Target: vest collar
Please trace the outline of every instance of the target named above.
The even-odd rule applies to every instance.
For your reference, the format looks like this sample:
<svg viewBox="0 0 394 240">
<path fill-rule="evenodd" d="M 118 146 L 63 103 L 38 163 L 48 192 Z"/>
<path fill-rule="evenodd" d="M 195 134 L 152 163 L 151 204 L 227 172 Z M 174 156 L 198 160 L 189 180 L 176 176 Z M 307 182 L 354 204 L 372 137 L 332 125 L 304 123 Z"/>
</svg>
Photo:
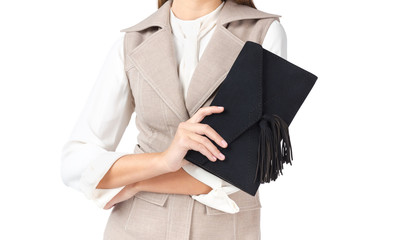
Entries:
<svg viewBox="0 0 394 240">
<path fill-rule="evenodd" d="M 129 28 L 122 30 L 124 32 L 135 32 L 144 30 L 151 27 L 158 27 L 162 29 L 155 29 L 151 35 L 131 51 L 127 53 L 127 57 L 130 61 L 137 69 L 165 103 L 176 115 L 180 121 L 185 121 L 191 117 L 201 107 L 210 103 L 209 99 L 215 96 L 215 92 L 217 88 L 223 81 L 243 46 L 245 42 L 230 32 L 224 24 L 244 19 L 263 18 L 270 18 L 280 16 L 273 14 L 267 13 L 244 5 L 238 4 L 232 0 L 226 0 L 226 1 L 217 18 L 217 27 L 205 49 L 204 53 L 196 67 L 191 78 L 185 100 L 180 80 L 178 74 L 174 43 L 170 23 L 170 7 L 173 0 L 169 0 L 151 15 L 139 23 Z"/>
</svg>

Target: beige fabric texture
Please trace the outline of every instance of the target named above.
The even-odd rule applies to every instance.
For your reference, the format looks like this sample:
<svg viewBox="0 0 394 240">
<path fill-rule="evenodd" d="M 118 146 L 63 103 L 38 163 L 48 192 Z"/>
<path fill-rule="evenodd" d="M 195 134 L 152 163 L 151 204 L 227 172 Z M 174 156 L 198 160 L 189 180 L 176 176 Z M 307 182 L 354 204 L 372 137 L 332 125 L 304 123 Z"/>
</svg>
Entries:
<svg viewBox="0 0 394 240">
<path fill-rule="evenodd" d="M 246 41 L 252 41 L 262 44 L 270 24 L 275 20 L 279 21 L 280 15 L 272 14 L 243 5 L 238 4 L 232 0 L 227 0 L 221 11 L 217 21 L 217 26 L 192 76 L 186 99 L 184 97 L 177 71 L 175 49 L 169 20 L 170 8 L 173 0 L 169 0 L 151 15 L 134 25 L 120 31 L 125 33 L 124 43 L 125 59 L 125 69 L 133 96 L 133 112 L 136 116 L 135 120 L 139 133 L 137 137 L 137 143 L 134 147 L 134 153 L 155 152 L 163 151 L 168 148 L 175 134 L 178 124 L 189 119 L 200 107 L 209 106 L 217 92 L 217 88 L 224 79 Z M 157 193 L 151 192 L 140 192 L 130 199 L 118 204 L 113 208 L 108 220 L 104 233 L 104 240 L 188 240 L 209 240 L 226 239 L 259 240 L 261 235 L 260 224 L 260 212 L 261 208 L 259 192 L 253 197 L 241 190 L 228 196 L 239 205 L 240 211 L 234 214 L 228 213 L 212 208 L 192 199 L 190 195 Z"/>
</svg>

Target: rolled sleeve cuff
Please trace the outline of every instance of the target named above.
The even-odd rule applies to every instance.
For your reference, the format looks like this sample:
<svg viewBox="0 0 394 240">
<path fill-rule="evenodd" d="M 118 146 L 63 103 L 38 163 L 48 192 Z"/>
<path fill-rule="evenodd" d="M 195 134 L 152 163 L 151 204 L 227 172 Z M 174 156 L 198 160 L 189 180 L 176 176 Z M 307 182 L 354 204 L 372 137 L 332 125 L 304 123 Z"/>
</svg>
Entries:
<svg viewBox="0 0 394 240">
<path fill-rule="evenodd" d="M 229 184 L 220 178 L 190 162 L 182 167 L 186 172 L 198 180 L 213 188 L 208 194 L 191 195 L 192 198 L 198 201 L 203 204 L 216 209 L 229 213 L 235 213 L 239 212 L 239 207 L 228 195 L 238 191 L 241 189 Z M 226 184 L 226 186 L 222 185 Z"/>
<path fill-rule="evenodd" d="M 211 190 L 208 194 L 192 195 L 192 198 L 200 202 L 201 203 L 213 208 L 229 213 L 235 213 L 239 212 L 239 208 L 237 204 L 229 197 L 228 196 L 224 189 L 225 187 L 223 188 L 218 188 Z"/>
<path fill-rule="evenodd" d="M 98 189 L 96 188 L 99 183 L 114 163 L 121 157 L 131 153 L 121 152 L 104 152 L 94 160 L 94 161 L 90 163 L 88 167 L 83 173 L 80 180 L 80 188 L 86 197 L 94 202 L 98 207 L 102 208 L 117 194 L 125 187 L 123 186 L 118 188 L 104 189 Z"/>
</svg>

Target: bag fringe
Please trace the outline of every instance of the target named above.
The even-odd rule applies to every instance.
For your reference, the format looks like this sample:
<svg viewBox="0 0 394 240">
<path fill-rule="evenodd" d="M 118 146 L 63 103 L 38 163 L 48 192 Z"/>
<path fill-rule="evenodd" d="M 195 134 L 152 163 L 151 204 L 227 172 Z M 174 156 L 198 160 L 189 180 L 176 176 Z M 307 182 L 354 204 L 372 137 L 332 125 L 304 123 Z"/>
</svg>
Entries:
<svg viewBox="0 0 394 240">
<path fill-rule="evenodd" d="M 258 152 L 258 158 L 255 176 L 255 183 L 259 173 L 260 173 L 259 178 L 260 183 L 268 183 L 272 180 L 275 181 L 280 173 L 283 175 L 282 171 L 284 163 L 292 165 L 293 156 L 289 133 L 288 126 L 286 122 L 278 116 L 274 114 L 272 115 L 265 114 L 260 121 L 259 124 L 261 130 L 260 134 Z"/>
</svg>

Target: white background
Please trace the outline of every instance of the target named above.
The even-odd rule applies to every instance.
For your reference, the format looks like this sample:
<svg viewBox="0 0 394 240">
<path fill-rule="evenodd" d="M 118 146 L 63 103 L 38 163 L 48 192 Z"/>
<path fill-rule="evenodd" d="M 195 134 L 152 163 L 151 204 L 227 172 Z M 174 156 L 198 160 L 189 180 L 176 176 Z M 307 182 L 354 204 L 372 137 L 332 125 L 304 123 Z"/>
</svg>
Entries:
<svg viewBox="0 0 394 240">
<path fill-rule="evenodd" d="M 260 186 L 262 233 L 263 240 L 311 239 L 394 239 L 393 154 L 393 53 L 392 9 L 389 5 L 390 1 L 323 1 L 255 0 L 256 5 L 260 10 L 281 15 L 281 22 L 286 31 L 288 40 L 288 60 L 310 71 L 319 77 L 313 89 L 290 127 L 294 156 L 293 166 L 285 165 L 284 174 L 277 181 Z M 85 102 L 111 46 L 120 35 L 120 30 L 135 24 L 157 10 L 157 1 L 104 1 L 100 0 L 34 1 L 21 0 L 17 1 L 0 1 L 0 96 L 1 122 L 0 126 L 1 164 L 0 182 L 1 186 L 0 239 L 101 239 L 109 212 L 98 208 L 80 193 L 63 185 L 60 176 L 60 153 Z M 134 115 L 117 151 L 130 151 L 135 141 Z"/>
</svg>

